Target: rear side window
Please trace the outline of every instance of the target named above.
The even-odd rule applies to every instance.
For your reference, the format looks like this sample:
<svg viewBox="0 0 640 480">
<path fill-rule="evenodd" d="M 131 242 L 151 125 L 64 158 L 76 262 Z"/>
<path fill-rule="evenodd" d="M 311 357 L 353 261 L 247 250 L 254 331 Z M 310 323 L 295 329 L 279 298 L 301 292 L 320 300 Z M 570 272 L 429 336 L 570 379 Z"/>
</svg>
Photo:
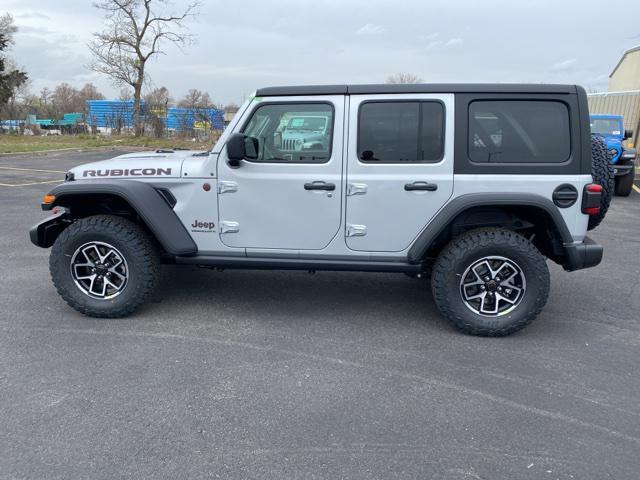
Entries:
<svg viewBox="0 0 640 480">
<path fill-rule="evenodd" d="M 526 101 L 510 100 L 490 101 L 480 100 L 469 103 L 469 132 L 468 145 L 469 157 L 473 162 L 484 163 L 563 163 L 569 159 L 571 152 L 569 113 L 567 105 L 558 101 Z"/>
<path fill-rule="evenodd" d="M 381 163 L 436 162 L 442 160 L 444 149 L 444 107 L 441 102 L 429 101 L 408 101 L 404 102 L 367 102 L 362 104 L 359 111 L 358 142 L 358 157 L 362 162 Z"/>
</svg>

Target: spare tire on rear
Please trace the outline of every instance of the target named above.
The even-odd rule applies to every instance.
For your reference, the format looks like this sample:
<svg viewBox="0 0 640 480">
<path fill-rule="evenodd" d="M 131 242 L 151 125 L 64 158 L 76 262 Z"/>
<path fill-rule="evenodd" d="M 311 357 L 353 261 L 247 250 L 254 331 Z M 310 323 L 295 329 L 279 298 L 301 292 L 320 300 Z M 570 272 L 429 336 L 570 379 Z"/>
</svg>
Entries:
<svg viewBox="0 0 640 480">
<path fill-rule="evenodd" d="M 594 183 L 601 185 L 603 190 L 601 195 L 600 212 L 596 215 L 590 215 L 588 223 L 588 231 L 596 228 L 602 221 L 606 215 L 613 195 L 615 186 L 614 171 L 610 154 L 607 149 L 603 138 L 597 135 L 592 135 L 591 142 L 592 166 L 592 175 Z"/>
</svg>

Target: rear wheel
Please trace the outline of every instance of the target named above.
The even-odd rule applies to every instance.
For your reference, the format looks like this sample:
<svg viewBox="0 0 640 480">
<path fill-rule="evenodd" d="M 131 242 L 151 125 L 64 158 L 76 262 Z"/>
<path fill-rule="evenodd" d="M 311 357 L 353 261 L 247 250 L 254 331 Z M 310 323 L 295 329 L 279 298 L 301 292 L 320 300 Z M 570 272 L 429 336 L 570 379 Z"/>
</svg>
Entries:
<svg viewBox="0 0 640 480">
<path fill-rule="evenodd" d="M 456 327 L 465 333 L 484 336 L 501 336 L 508 335 L 523 328 L 532 321 L 546 304 L 550 285 L 550 278 L 545 259 L 533 244 L 515 232 L 498 228 L 488 228 L 470 231 L 452 240 L 441 252 L 434 266 L 432 281 L 433 297 L 441 313 Z"/>
<path fill-rule="evenodd" d="M 626 197 L 630 195 L 634 185 L 635 173 L 633 169 L 629 173 L 615 178 L 615 195 L 620 196 Z"/>
<path fill-rule="evenodd" d="M 62 232 L 53 245 L 50 257 L 50 272 L 57 291 L 70 306 L 81 313 L 95 317 L 115 318 L 129 315 L 141 306 L 154 290 L 158 282 L 159 272 L 159 255 L 152 241 L 144 231 L 134 223 L 124 218 L 104 215 L 84 218 L 75 222 Z"/>
</svg>

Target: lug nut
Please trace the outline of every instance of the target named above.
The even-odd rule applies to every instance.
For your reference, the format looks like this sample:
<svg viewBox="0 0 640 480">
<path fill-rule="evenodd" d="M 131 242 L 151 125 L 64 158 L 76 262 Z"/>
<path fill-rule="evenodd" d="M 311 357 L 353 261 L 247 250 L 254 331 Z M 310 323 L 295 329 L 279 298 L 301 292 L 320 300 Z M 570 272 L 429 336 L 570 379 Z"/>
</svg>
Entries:
<svg viewBox="0 0 640 480">
<path fill-rule="evenodd" d="M 480 288 L 480 289 L 484 291 L 485 289 L 486 291 L 486 287 L 485 285 L 481 285 Z"/>
<path fill-rule="evenodd" d="M 484 279 L 487 283 L 490 279 L 490 277 L 486 276 L 485 275 Z"/>
</svg>

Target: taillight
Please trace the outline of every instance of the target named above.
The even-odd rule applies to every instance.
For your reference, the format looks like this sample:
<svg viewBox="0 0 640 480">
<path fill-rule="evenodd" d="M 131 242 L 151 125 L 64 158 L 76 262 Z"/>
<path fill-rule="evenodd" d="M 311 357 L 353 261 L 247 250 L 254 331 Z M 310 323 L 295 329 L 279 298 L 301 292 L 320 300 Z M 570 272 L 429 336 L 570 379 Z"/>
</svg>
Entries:
<svg viewBox="0 0 640 480">
<path fill-rule="evenodd" d="M 584 213 L 588 215 L 596 215 L 600 213 L 600 207 L 590 207 L 584 209 L 583 212 Z"/>
<path fill-rule="evenodd" d="M 597 215 L 600 213 L 600 209 L 601 197 L 603 189 L 601 185 L 597 184 L 587 184 L 584 188 L 583 194 L 582 205 L 582 213 L 589 215 Z"/>
</svg>

